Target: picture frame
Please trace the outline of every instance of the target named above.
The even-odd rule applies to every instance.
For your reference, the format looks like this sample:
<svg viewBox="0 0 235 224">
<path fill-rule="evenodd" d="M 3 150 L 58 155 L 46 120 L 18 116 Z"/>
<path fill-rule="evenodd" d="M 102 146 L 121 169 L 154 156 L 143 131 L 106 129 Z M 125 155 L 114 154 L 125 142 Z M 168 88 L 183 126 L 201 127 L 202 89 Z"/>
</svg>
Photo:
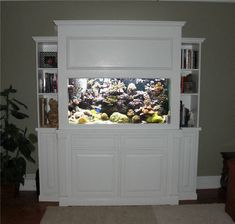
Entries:
<svg viewBox="0 0 235 224">
<path fill-rule="evenodd" d="M 57 52 L 40 52 L 40 67 L 43 68 L 57 68 Z"/>
</svg>

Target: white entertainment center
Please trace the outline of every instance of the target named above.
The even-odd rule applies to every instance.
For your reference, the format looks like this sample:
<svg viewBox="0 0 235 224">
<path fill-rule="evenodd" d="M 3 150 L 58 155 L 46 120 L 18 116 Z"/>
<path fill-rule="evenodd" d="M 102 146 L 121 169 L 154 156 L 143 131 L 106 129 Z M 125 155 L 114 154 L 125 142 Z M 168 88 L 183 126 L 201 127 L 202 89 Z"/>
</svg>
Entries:
<svg viewBox="0 0 235 224">
<path fill-rule="evenodd" d="M 75 205 L 132 205 L 155 204 L 177 204 L 180 199 L 196 199 L 197 156 L 198 152 L 199 130 L 200 71 L 201 45 L 204 39 L 188 38 L 182 38 L 181 32 L 184 22 L 154 21 L 59 21 L 55 21 L 58 31 L 58 37 L 34 37 L 36 45 L 38 112 L 38 140 L 40 187 L 39 201 L 59 201 L 60 206 Z M 68 79 L 73 78 L 147 78 L 151 79 L 160 78 L 169 80 L 169 119 L 162 123 L 156 123 L 88 124 L 72 124 L 68 122 Z M 48 126 L 46 115 L 50 109 L 46 104 L 51 98 L 56 99 L 58 103 L 59 125 L 53 128 Z M 42 55 L 55 58 L 58 52 L 58 63 L 50 64 L 41 63 Z M 48 77 L 49 83 L 46 90 L 41 87 L 43 77 Z"/>
</svg>

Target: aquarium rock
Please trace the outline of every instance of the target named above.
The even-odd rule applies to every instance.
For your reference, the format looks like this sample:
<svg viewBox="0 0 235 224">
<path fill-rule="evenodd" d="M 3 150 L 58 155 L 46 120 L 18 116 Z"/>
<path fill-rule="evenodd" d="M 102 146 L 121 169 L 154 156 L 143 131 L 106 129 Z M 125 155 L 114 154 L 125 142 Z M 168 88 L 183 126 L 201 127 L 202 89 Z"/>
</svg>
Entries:
<svg viewBox="0 0 235 224">
<path fill-rule="evenodd" d="M 110 121 L 120 123 L 128 123 L 129 121 L 128 117 L 124 114 L 122 114 L 118 112 L 114 112 L 110 117 Z"/>
<path fill-rule="evenodd" d="M 141 119 L 140 116 L 136 115 L 135 114 L 132 118 L 132 123 L 141 123 Z"/>
<path fill-rule="evenodd" d="M 109 120 L 109 115 L 108 117 L 107 113 L 102 113 L 101 115 L 101 119 L 104 120 Z"/>
</svg>

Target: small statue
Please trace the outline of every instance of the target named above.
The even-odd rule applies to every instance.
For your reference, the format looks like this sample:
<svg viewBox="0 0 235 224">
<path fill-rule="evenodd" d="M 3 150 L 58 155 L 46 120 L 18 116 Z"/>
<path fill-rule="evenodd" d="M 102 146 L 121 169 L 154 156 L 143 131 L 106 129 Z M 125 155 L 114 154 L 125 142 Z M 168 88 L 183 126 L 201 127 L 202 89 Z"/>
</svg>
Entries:
<svg viewBox="0 0 235 224">
<path fill-rule="evenodd" d="M 189 113 L 189 117 L 188 126 L 190 127 L 194 127 L 195 125 L 195 116 L 193 112 L 191 110 Z"/>
<path fill-rule="evenodd" d="M 57 128 L 58 126 L 58 104 L 57 100 L 56 100 L 52 98 L 49 101 L 50 110 L 47 115 L 48 116 L 48 120 L 49 122 L 48 126 L 52 128 Z"/>
</svg>

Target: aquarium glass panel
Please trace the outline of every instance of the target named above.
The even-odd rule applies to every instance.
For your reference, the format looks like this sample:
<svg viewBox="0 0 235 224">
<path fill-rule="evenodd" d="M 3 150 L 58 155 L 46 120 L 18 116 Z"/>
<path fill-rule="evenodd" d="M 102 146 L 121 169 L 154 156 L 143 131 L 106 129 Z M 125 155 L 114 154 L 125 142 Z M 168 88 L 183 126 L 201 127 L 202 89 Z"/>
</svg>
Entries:
<svg viewBox="0 0 235 224">
<path fill-rule="evenodd" d="M 136 124 L 140 123 L 145 124 L 160 124 L 169 123 L 169 117 L 170 111 L 169 104 L 169 85 L 170 80 L 165 78 L 116 78 L 68 78 L 68 122 L 75 125 L 88 124 Z"/>
</svg>

